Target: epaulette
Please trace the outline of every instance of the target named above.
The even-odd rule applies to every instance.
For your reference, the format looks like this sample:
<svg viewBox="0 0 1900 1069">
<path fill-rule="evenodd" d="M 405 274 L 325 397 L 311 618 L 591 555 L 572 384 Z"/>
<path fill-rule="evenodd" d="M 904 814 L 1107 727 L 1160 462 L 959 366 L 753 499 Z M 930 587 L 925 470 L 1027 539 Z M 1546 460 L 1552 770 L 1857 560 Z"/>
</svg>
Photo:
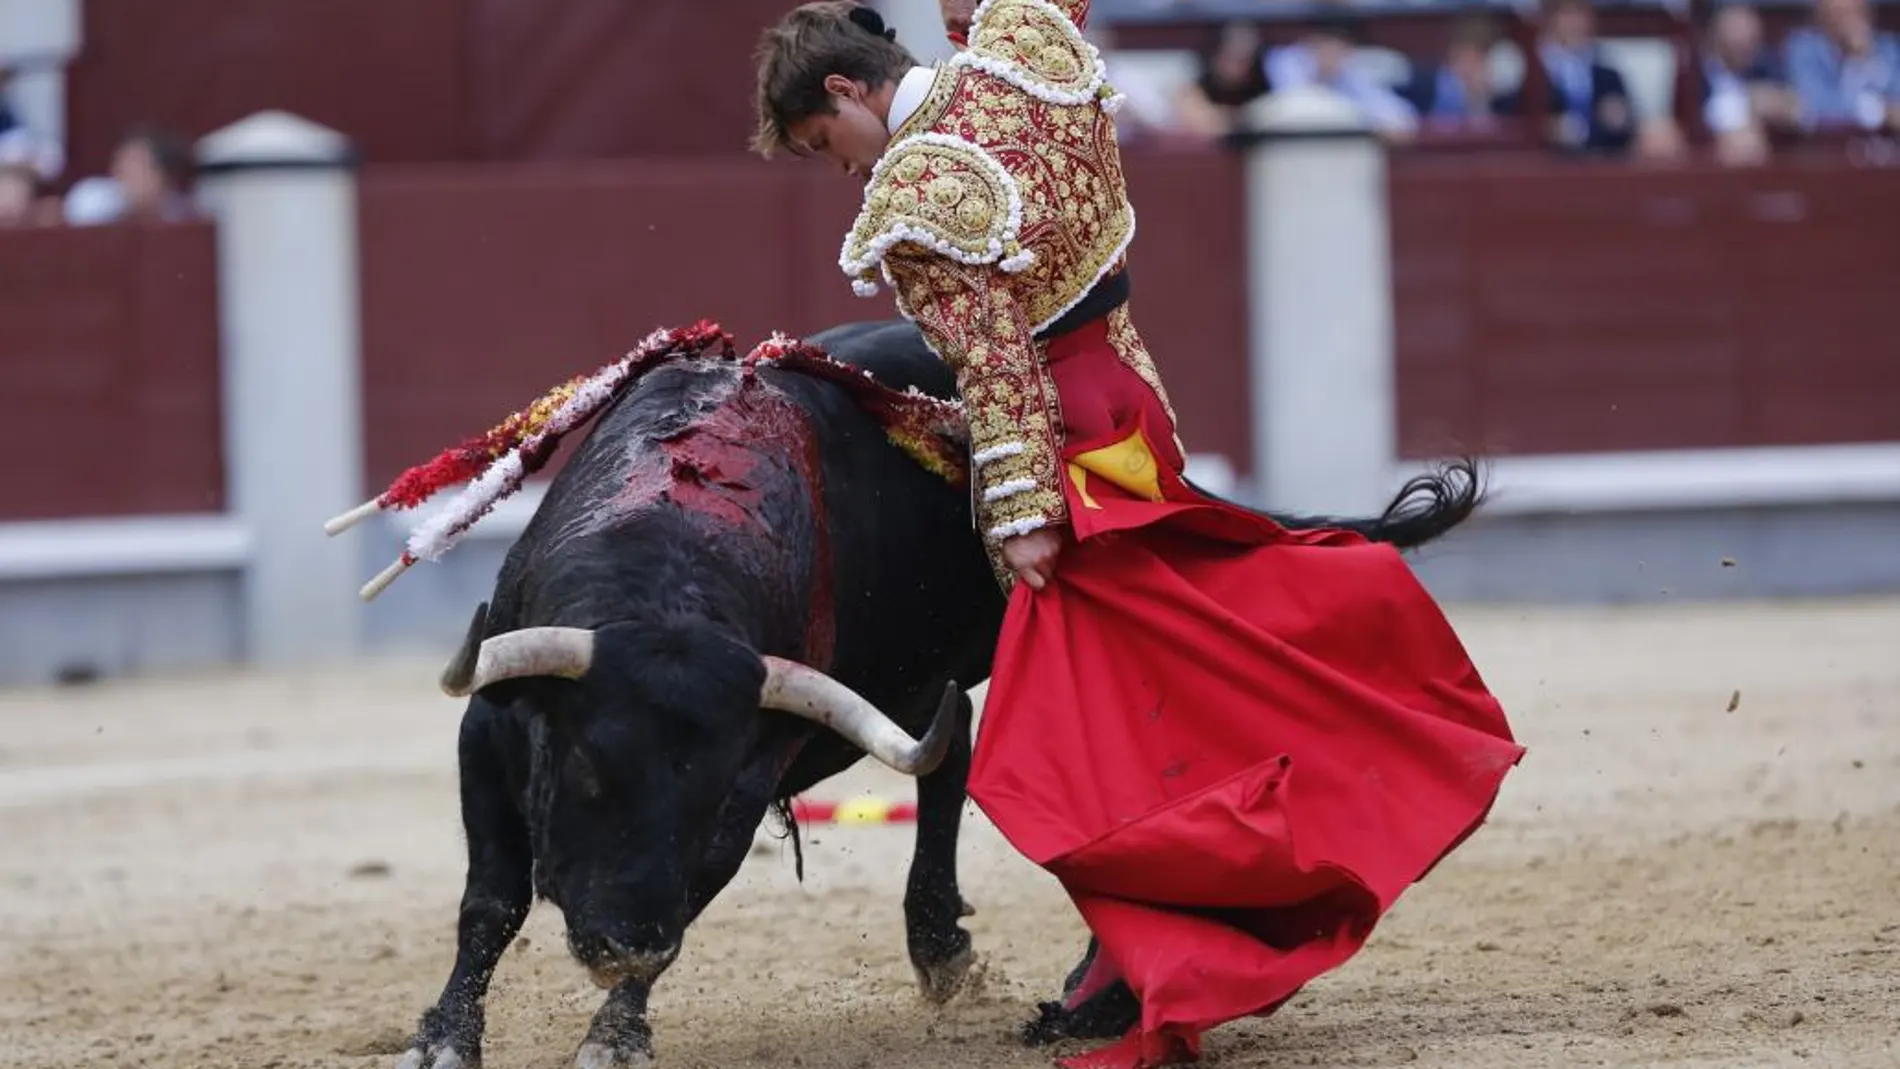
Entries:
<svg viewBox="0 0 1900 1069">
<path fill-rule="evenodd" d="M 876 295 L 876 277 L 890 248 L 906 241 L 969 265 L 995 264 L 1006 272 L 1020 272 L 1033 264 L 1033 255 L 1020 245 L 1023 205 L 1018 184 L 997 159 L 975 144 L 951 135 L 929 131 L 904 138 L 890 147 L 873 170 L 860 214 L 845 239 L 839 262 L 860 296 Z"/>
</svg>

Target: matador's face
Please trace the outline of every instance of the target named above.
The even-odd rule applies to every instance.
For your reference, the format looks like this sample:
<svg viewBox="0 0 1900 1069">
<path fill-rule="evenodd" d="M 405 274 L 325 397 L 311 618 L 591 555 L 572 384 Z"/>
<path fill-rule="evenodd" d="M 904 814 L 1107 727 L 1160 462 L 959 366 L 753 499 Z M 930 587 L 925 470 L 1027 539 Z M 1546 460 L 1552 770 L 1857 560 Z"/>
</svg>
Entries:
<svg viewBox="0 0 1900 1069">
<path fill-rule="evenodd" d="M 829 112 L 814 115 L 791 125 L 787 131 L 799 155 L 825 158 L 837 164 L 848 174 L 861 181 L 866 180 L 889 144 L 889 132 L 886 124 L 893 83 L 874 89 L 836 74 L 827 77 L 825 81 L 831 107 Z"/>
</svg>

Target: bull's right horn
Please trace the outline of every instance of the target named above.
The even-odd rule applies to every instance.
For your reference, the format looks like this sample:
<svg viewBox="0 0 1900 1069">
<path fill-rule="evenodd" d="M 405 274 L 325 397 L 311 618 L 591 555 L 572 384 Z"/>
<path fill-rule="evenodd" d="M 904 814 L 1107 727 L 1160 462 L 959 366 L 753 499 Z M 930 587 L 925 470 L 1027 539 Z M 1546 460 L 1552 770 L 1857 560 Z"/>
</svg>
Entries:
<svg viewBox="0 0 1900 1069">
<path fill-rule="evenodd" d="M 827 726 L 877 760 L 901 773 L 919 777 L 934 771 L 944 757 L 957 726 L 957 684 L 948 684 L 925 738 L 916 741 L 872 703 L 829 676 L 803 664 L 774 657 L 764 657 L 768 675 L 761 693 L 761 707 L 786 712 Z"/>
<path fill-rule="evenodd" d="M 580 679 L 590 669 L 594 648 L 594 633 L 588 629 L 564 627 L 533 627 L 494 636 L 482 641 L 471 658 L 468 651 L 469 643 L 443 673 L 440 686 L 451 697 L 465 697 L 491 684 L 511 679 L 540 676 Z"/>
</svg>

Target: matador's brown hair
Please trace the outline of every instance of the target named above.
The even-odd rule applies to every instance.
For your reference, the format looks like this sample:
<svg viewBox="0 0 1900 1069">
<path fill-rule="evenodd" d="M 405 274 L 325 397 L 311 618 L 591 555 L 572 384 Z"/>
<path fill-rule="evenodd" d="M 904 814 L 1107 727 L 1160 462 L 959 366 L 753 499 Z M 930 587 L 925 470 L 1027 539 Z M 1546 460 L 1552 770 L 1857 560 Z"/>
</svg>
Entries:
<svg viewBox="0 0 1900 1069">
<path fill-rule="evenodd" d="M 832 73 L 876 87 L 897 79 L 917 63 L 913 55 L 899 43 L 874 9 L 849 0 L 819 0 L 801 5 L 763 33 L 755 54 L 757 66 L 757 125 L 750 148 L 767 159 L 780 149 L 792 148 L 789 128 L 811 117 L 836 111 L 823 82 Z"/>
</svg>

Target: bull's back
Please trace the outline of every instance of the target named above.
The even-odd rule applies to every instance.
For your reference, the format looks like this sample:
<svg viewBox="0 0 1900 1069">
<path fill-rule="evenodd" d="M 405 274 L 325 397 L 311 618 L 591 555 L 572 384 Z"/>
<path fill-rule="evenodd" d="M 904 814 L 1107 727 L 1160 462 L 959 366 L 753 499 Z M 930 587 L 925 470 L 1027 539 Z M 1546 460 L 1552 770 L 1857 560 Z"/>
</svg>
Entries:
<svg viewBox="0 0 1900 1069">
<path fill-rule="evenodd" d="M 971 519 L 969 491 L 927 470 L 889 441 L 882 427 L 833 385 L 781 372 L 784 387 L 799 394 L 821 430 L 836 629 L 833 674 L 912 725 L 926 721 L 944 682 L 953 678 L 967 688 L 987 678 L 1005 604 Z M 870 372 L 883 385 L 898 390 L 913 388 L 942 399 L 955 398 L 954 373 L 928 349 L 914 325 L 896 321 L 848 324 L 811 336 L 835 358 Z"/>
<path fill-rule="evenodd" d="M 651 371 L 601 415 L 550 488 L 528 529 L 511 552 L 497 587 L 494 619 L 505 626 L 556 623 L 590 626 L 616 606 L 668 595 L 708 571 L 743 584 L 736 597 L 755 606 L 750 618 L 772 654 L 796 657 L 815 650 L 835 676 L 910 725 L 922 724 L 948 678 L 969 687 L 986 678 L 1004 606 L 971 518 L 969 492 L 926 470 L 889 441 L 882 426 L 835 384 L 784 369 L 764 368 L 759 374 L 803 417 L 795 421 L 817 451 L 821 508 L 788 485 L 776 491 L 771 537 L 756 540 L 735 526 L 717 534 L 673 503 L 628 512 L 627 505 L 648 468 L 654 476 L 673 470 L 659 441 L 677 435 L 728 403 L 741 375 L 735 365 L 682 364 Z M 847 324 L 811 337 L 837 359 L 865 370 L 887 387 L 954 398 L 954 374 L 929 349 L 911 323 L 891 321 Z M 804 445 L 780 443 L 788 467 Z M 750 582 L 736 573 L 773 560 Z M 759 439 L 765 429 L 748 424 L 739 435 Z M 523 587 L 536 593 L 529 605 L 513 596 Z"/>
<path fill-rule="evenodd" d="M 800 412 L 758 388 L 735 361 L 688 360 L 662 366 L 641 376 L 597 418 L 551 485 L 523 535 L 511 549 L 497 583 L 492 621 L 503 627 L 556 624 L 589 627 L 634 615 L 705 614 L 742 623 L 747 642 L 780 643 L 806 630 L 806 593 L 811 587 L 812 487 L 796 458 L 812 451 Z"/>
<path fill-rule="evenodd" d="M 915 325 L 903 320 L 849 322 L 811 336 L 811 342 L 824 348 L 836 359 L 869 372 L 880 382 L 899 391 L 915 388 L 933 397 L 949 401 L 957 396 L 954 372 L 930 350 L 922 334 Z"/>
</svg>

